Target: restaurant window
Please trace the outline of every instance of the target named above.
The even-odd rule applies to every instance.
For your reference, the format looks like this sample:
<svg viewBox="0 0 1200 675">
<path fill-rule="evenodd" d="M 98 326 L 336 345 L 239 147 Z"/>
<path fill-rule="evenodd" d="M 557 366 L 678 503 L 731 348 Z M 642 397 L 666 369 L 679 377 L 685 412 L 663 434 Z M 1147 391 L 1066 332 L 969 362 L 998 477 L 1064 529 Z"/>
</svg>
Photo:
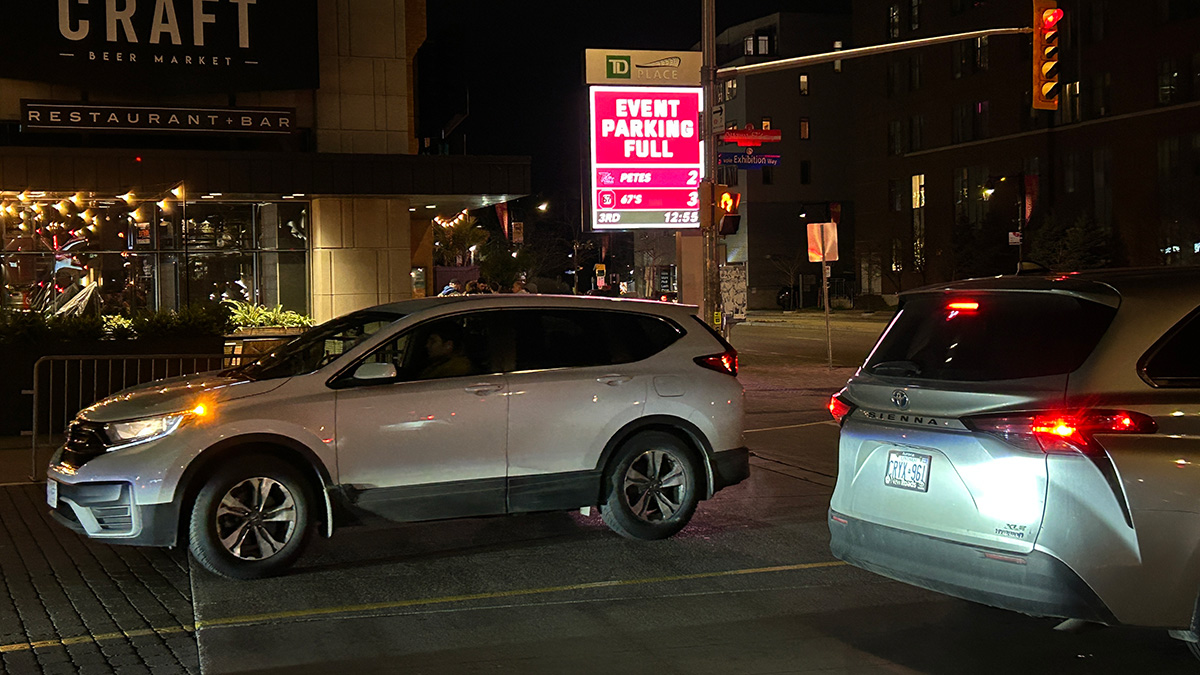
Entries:
<svg viewBox="0 0 1200 675">
<path fill-rule="evenodd" d="M 143 310 L 172 310 L 188 305 L 216 305 L 225 300 L 248 301 L 308 313 L 308 260 L 309 204 L 304 201 L 249 201 L 183 200 L 169 191 L 152 195 L 127 194 L 123 196 L 86 193 L 6 192 L 0 194 L 5 249 L 2 254 L 6 307 L 47 312 L 84 293 L 105 314 L 130 313 Z"/>
</svg>

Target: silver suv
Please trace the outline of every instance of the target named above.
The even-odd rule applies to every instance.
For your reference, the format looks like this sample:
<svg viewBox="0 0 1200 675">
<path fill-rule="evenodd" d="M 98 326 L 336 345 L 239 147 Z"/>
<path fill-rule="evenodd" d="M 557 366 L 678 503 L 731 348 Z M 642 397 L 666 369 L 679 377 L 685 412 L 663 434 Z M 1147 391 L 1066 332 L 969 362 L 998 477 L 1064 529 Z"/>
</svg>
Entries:
<svg viewBox="0 0 1200 675">
<path fill-rule="evenodd" d="M 977 279 L 903 293 L 899 310 L 866 361 L 829 405 L 841 425 L 838 478 L 828 514 L 833 555 L 862 568 L 935 591 L 1026 614 L 1167 628 L 1197 651 L 1197 600 L 1200 588 L 1200 490 L 1200 467 L 1200 267 Z"/>
<path fill-rule="evenodd" d="M 186 543 L 197 562 L 219 575 L 243 579 L 272 574 L 294 561 L 312 528 L 330 535 L 342 507 L 403 521 L 598 507 L 605 523 L 621 535 L 641 539 L 664 539 L 686 526 L 699 501 L 748 477 L 748 453 L 743 444 L 743 390 L 737 379 L 737 353 L 683 305 L 626 300 L 516 295 L 433 298 L 401 302 L 354 312 L 314 328 L 256 363 L 231 370 L 160 381 L 121 392 L 82 411 L 71 425 L 65 445 L 52 457 L 46 493 L 56 521 L 104 542 L 165 546 Z"/>
</svg>

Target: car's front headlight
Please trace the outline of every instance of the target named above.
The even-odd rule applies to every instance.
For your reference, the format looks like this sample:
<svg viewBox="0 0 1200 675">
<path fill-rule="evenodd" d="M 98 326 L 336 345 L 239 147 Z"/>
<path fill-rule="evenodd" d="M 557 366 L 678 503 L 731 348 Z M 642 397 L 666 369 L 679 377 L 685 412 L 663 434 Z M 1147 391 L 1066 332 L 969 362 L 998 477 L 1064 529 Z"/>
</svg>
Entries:
<svg viewBox="0 0 1200 675">
<path fill-rule="evenodd" d="M 204 405 L 198 405 L 195 409 L 148 417 L 109 423 L 103 427 L 109 443 L 107 450 L 111 451 L 162 438 L 176 431 L 185 420 L 191 417 L 202 417 L 208 412 Z"/>
</svg>

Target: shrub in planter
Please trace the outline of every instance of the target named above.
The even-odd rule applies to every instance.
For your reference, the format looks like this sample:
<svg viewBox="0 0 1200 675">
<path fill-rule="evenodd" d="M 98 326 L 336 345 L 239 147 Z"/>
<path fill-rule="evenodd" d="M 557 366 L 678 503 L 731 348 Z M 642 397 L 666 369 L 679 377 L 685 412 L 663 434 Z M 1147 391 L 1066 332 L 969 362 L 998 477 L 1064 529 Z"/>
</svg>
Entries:
<svg viewBox="0 0 1200 675">
<path fill-rule="evenodd" d="M 269 328 L 293 328 L 302 329 L 312 325 L 312 318 L 290 310 L 284 310 L 282 305 L 277 305 L 273 308 L 263 305 L 247 302 L 226 300 L 222 303 L 229 307 L 230 322 L 238 329 Z"/>
</svg>

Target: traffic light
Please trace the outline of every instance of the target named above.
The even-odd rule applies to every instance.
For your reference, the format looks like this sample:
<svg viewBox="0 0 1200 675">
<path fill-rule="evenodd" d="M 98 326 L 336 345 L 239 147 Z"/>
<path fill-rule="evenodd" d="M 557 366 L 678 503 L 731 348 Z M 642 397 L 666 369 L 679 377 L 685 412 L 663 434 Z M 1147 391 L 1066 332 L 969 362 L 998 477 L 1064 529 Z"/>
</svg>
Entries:
<svg viewBox="0 0 1200 675">
<path fill-rule="evenodd" d="M 737 233 L 740 223 L 740 216 L 738 212 L 741 197 L 740 193 L 730 191 L 728 186 L 718 185 L 717 211 L 720 218 L 718 229 L 719 235 L 730 235 Z"/>
<path fill-rule="evenodd" d="M 1063 10 L 1058 9 L 1056 0 L 1033 0 L 1033 52 L 1032 56 L 1033 68 L 1032 108 L 1043 110 L 1057 110 L 1059 93 L 1058 72 L 1058 26 L 1064 15 Z"/>
</svg>

